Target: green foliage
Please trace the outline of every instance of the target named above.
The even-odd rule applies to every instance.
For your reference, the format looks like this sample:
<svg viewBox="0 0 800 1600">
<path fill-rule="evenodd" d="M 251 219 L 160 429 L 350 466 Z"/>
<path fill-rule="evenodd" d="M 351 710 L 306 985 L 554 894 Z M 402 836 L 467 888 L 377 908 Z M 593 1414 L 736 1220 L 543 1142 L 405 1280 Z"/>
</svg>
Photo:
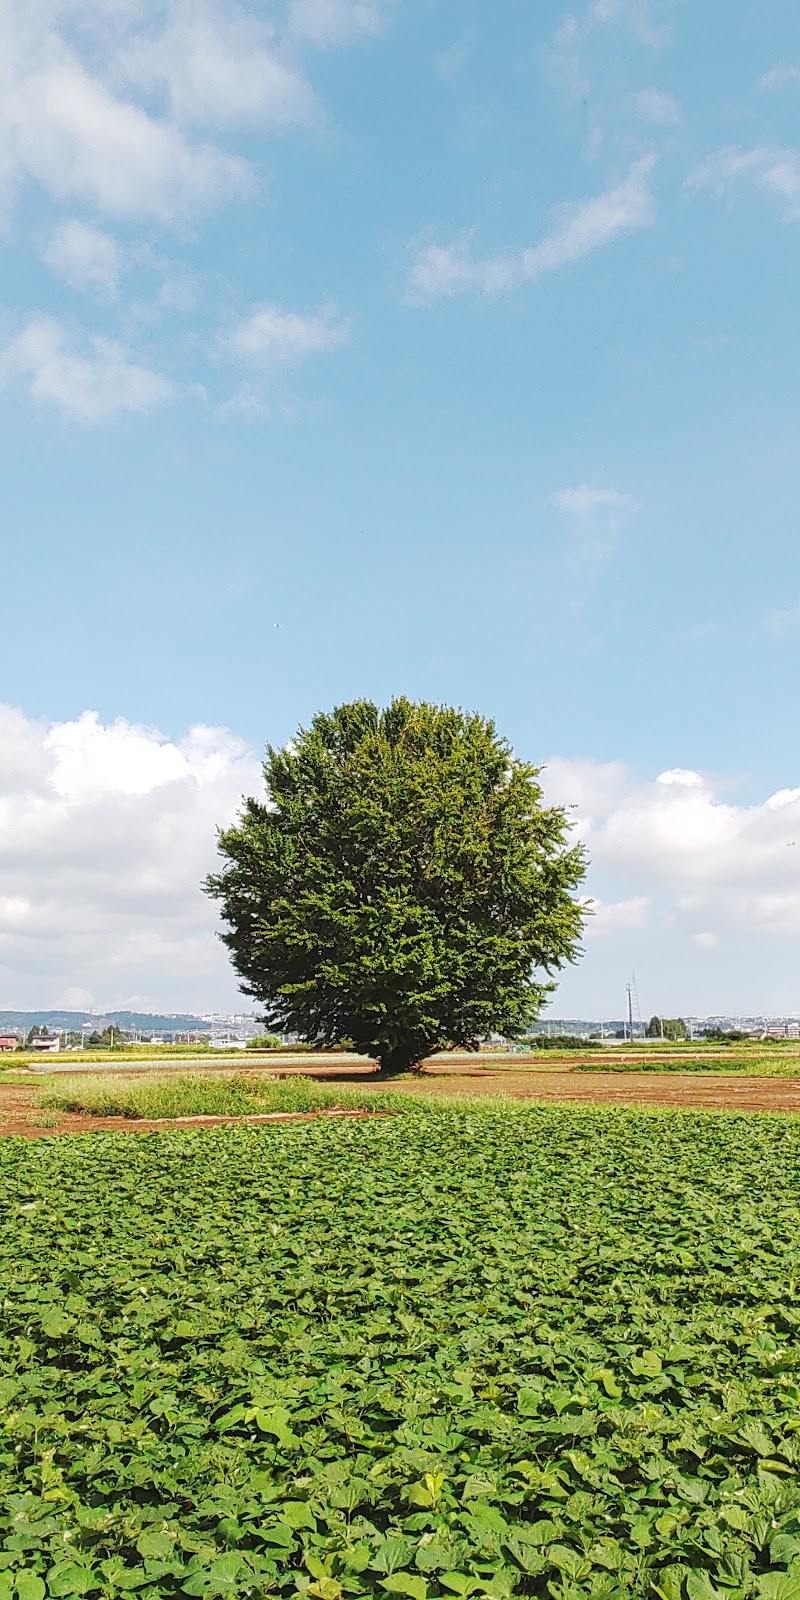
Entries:
<svg viewBox="0 0 800 1600">
<path fill-rule="evenodd" d="M 597 1049 L 601 1048 L 601 1041 L 594 1039 L 583 1039 L 578 1036 L 570 1035 L 552 1035 L 538 1034 L 525 1042 L 534 1050 L 562 1050 L 579 1051 Z"/>
<path fill-rule="evenodd" d="M 250 1047 L 256 1049 L 282 1049 L 283 1045 L 280 1036 L 273 1033 L 264 1033 L 253 1037 L 250 1041 Z"/>
<path fill-rule="evenodd" d="M 403 1100 L 365 1088 L 343 1089 L 336 1085 L 326 1086 L 300 1076 L 281 1081 L 265 1075 L 214 1076 L 200 1073 L 159 1075 L 155 1072 L 136 1076 L 82 1075 L 58 1079 L 40 1096 L 39 1105 L 56 1110 L 81 1111 L 100 1117 L 118 1116 L 133 1119 L 152 1119 L 199 1115 L 253 1115 L 272 1112 L 301 1112 L 329 1109 L 363 1109 L 375 1111 L 404 1105 Z"/>
<path fill-rule="evenodd" d="M 688 1039 L 688 1030 L 685 1021 L 680 1018 L 661 1018 L 654 1015 L 650 1020 L 646 1032 L 648 1038 L 662 1039 L 673 1042 Z"/>
<path fill-rule="evenodd" d="M 46 1024 L 34 1024 L 29 1030 L 25 1037 L 24 1045 L 30 1045 L 32 1041 L 39 1038 L 46 1039 L 51 1037 L 50 1030 Z M 16 1048 L 21 1048 L 21 1042 L 19 1042 Z"/>
<path fill-rule="evenodd" d="M 543 807 L 537 769 L 516 760 L 490 721 L 458 711 L 399 699 L 383 712 L 364 700 L 319 715 L 283 751 L 268 747 L 264 770 L 268 800 L 249 799 L 240 822 L 220 834 L 223 869 L 207 879 L 207 890 L 221 901 L 225 939 L 244 991 L 263 1004 L 267 1023 L 315 1042 L 334 1044 L 346 1035 L 363 1052 L 378 1055 L 385 1070 L 399 1070 L 450 1044 L 466 1045 L 494 1030 L 514 1038 L 528 1027 L 552 986 L 551 975 L 575 956 L 584 912 L 572 895 L 585 874 L 582 850 L 568 847 L 568 823 L 563 809 Z"/>
<path fill-rule="evenodd" d="M 733 1029 L 725 1030 L 720 1027 L 708 1029 L 705 1036 L 707 1041 L 722 1044 L 740 1043 L 747 1042 L 750 1036 L 739 1030 Z"/>
<path fill-rule="evenodd" d="M 57 1140 L 0 1144 L 5 1220 L 0 1242 L 4 1296 L 0 1343 L 0 1600 L 136 1595 L 142 1600 L 260 1596 L 360 1597 L 535 1596 L 552 1600 L 797 1600 L 800 1589 L 800 1248 L 800 1127 L 794 1118 L 541 1109 L 493 1111 L 412 1106 L 402 1119 Z"/>
</svg>

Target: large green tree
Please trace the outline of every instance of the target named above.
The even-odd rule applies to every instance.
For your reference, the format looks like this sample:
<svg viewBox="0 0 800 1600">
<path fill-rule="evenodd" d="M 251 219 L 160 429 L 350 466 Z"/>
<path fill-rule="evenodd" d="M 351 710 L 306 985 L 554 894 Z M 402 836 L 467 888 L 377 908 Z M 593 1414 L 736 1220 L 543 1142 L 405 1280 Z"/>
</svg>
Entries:
<svg viewBox="0 0 800 1600">
<path fill-rule="evenodd" d="M 282 751 L 268 746 L 264 768 L 266 799 L 248 799 L 239 822 L 219 834 L 223 868 L 206 879 L 206 890 L 220 901 L 227 945 L 243 991 L 262 1003 L 266 1023 L 324 1045 L 348 1038 L 361 1050 L 377 1056 L 385 1074 L 408 1069 L 437 1047 L 468 1045 L 493 1029 L 514 1037 L 529 1028 L 563 963 L 575 960 L 585 909 L 574 896 L 585 872 L 583 851 L 569 841 L 570 826 L 563 808 L 544 806 L 536 768 L 518 760 L 489 720 L 462 711 L 399 698 L 384 711 L 364 700 L 319 715 Z"/>
</svg>

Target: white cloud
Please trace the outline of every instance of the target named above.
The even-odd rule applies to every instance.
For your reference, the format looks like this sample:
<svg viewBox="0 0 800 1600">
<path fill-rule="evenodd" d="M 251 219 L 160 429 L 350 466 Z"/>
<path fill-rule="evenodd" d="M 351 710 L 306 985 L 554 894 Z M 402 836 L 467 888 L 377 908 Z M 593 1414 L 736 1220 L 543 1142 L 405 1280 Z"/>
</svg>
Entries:
<svg viewBox="0 0 800 1600">
<path fill-rule="evenodd" d="M 472 253 L 472 234 L 464 234 L 448 245 L 425 245 L 417 249 L 408 277 L 408 295 L 415 304 L 471 291 L 496 296 L 579 261 L 621 235 L 651 225 L 656 215 L 648 180 L 654 164 L 652 156 L 637 161 L 623 181 L 590 200 L 559 207 L 552 230 L 538 244 L 512 252 L 480 258 Z"/>
<path fill-rule="evenodd" d="M 176 127 L 152 117 L 139 106 L 112 93 L 61 40 L 47 38 L 31 60 L 16 63 L 16 75 L 7 65 L 0 101 L 0 166 L 12 187 L 26 177 L 35 179 L 58 198 L 87 200 L 109 215 L 153 218 L 164 223 L 252 188 L 249 164 L 208 144 L 190 143 Z"/>
<path fill-rule="evenodd" d="M 579 806 L 582 827 L 593 826 L 596 820 L 612 811 L 622 800 L 630 787 L 630 771 L 622 761 L 602 762 L 590 759 L 553 757 L 548 760 L 544 769 L 543 783 L 550 797 L 558 803 L 573 807 Z"/>
<path fill-rule="evenodd" d="M 115 342 L 94 335 L 84 339 L 76 348 L 63 326 L 53 317 L 33 316 L 0 358 L 0 371 L 7 381 L 15 377 L 23 381 L 35 401 L 52 404 L 65 415 L 86 424 L 113 419 L 123 413 L 144 413 L 173 399 L 175 387 L 162 375 L 136 362 Z"/>
<path fill-rule="evenodd" d="M 231 354 L 255 366 L 267 367 L 289 364 L 304 360 L 308 356 L 338 348 L 346 339 L 346 327 L 328 314 L 307 316 L 272 305 L 262 305 L 256 307 L 229 332 L 224 341 L 226 347 Z"/>
<path fill-rule="evenodd" d="M 174 744 L 163 742 L 149 729 L 133 727 L 122 718 L 107 726 L 100 725 L 97 713 L 86 711 L 76 720 L 53 726 L 44 738 L 44 748 L 55 753 L 56 759 L 51 777 L 52 786 L 60 796 L 73 801 L 84 802 L 100 795 L 113 794 L 145 795 L 164 784 L 186 775 L 187 758 Z"/>
<path fill-rule="evenodd" d="M 656 777 L 656 782 L 663 786 L 675 786 L 688 789 L 702 789 L 704 785 L 704 780 L 702 775 L 692 769 L 675 768 L 663 771 Z"/>
<path fill-rule="evenodd" d="M 377 0 L 290 0 L 288 16 L 288 30 L 293 36 L 318 48 L 322 48 L 341 44 L 361 34 L 376 32 L 382 24 L 385 7 Z"/>
<path fill-rule="evenodd" d="M 688 187 L 695 191 L 703 189 L 720 198 L 732 193 L 741 182 L 750 182 L 778 204 L 787 220 L 800 216 L 800 152 L 792 147 L 774 146 L 758 146 L 746 151 L 730 146 L 713 153 L 688 180 Z"/>
<path fill-rule="evenodd" d="M 592 904 L 592 913 L 585 926 L 585 937 L 589 939 L 604 936 L 611 932 L 644 928 L 646 924 L 651 901 L 648 896 L 635 896 L 624 900 L 608 903 L 596 900 Z"/>
<path fill-rule="evenodd" d="M 122 251 L 118 243 L 111 235 L 75 219 L 69 219 L 57 228 L 44 253 L 45 262 L 72 288 L 99 290 L 112 297 L 117 293 L 122 261 Z"/>
<path fill-rule="evenodd" d="M 314 94 L 296 63 L 283 59 L 275 37 L 264 21 L 241 8 L 229 4 L 215 11 L 210 5 L 184 0 L 171 11 L 161 32 L 137 36 L 121 53 L 117 65 L 128 80 L 146 88 L 161 88 L 165 92 L 171 116 L 180 122 L 217 125 L 251 122 L 276 129 L 309 120 L 314 106 Z"/>
<path fill-rule="evenodd" d="M 656 16 L 657 7 L 646 0 L 591 0 L 582 14 L 569 13 L 560 23 L 553 38 L 550 59 L 554 76 L 562 91 L 572 103 L 586 99 L 591 95 L 597 72 L 597 58 L 602 56 L 603 48 L 619 53 L 619 43 L 610 30 L 619 29 L 630 35 L 640 45 L 650 49 L 662 48 L 669 41 L 669 30 Z"/>
<path fill-rule="evenodd" d="M 634 98 L 634 105 L 637 115 L 645 121 L 660 126 L 668 127 L 680 124 L 682 120 L 681 108 L 673 95 L 653 89 L 646 89 L 637 93 Z"/>
<path fill-rule="evenodd" d="M 657 20 L 654 14 L 658 8 L 651 0 L 592 0 L 586 14 L 585 25 L 587 29 L 597 25 L 614 25 L 623 26 L 635 36 L 639 42 L 652 48 L 662 48 L 669 41 L 669 31 L 665 24 Z"/>
<path fill-rule="evenodd" d="M 581 516 L 591 514 L 599 510 L 619 511 L 633 508 L 636 503 L 630 494 L 611 489 L 597 488 L 582 484 L 557 491 L 552 498 L 558 508 L 568 513 Z"/>
<path fill-rule="evenodd" d="M 561 803 L 570 802 L 577 807 L 578 831 L 586 843 L 596 872 L 613 879 L 619 889 L 629 884 L 652 899 L 661 893 L 681 912 L 716 912 L 705 921 L 718 926 L 723 913 L 741 929 L 752 924 L 755 905 L 761 905 L 758 920 L 763 927 L 769 921 L 765 908 L 771 894 L 781 895 L 779 925 L 786 927 L 786 908 L 790 903 L 793 929 L 800 936 L 800 844 L 796 854 L 786 846 L 800 839 L 800 788 L 785 788 L 752 805 L 733 804 L 717 795 L 709 779 L 692 769 L 674 768 L 658 774 L 651 782 L 641 782 L 615 764 L 609 768 L 600 763 L 574 762 L 562 758 L 546 765 L 543 781 L 549 797 Z"/>
<path fill-rule="evenodd" d="M 209 1010 L 235 1002 L 235 986 L 225 951 L 215 938 L 216 910 L 200 890 L 201 879 L 216 863 L 215 829 L 233 819 L 243 795 L 261 789 L 259 764 L 244 744 L 225 730 L 199 726 L 177 742 L 120 719 L 106 727 L 89 711 L 72 722 L 48 727 L 0 706 L 0 1003 L 7 1006 L 60 1004 L 112 1006 L 130 1002 L 147 1006 Z"/>
<path fill-rule="evenodd" d="M 568 14 L 558 26 L 554 40 L 555 50 L 562 52 L 574 52 L 591 40 L 598 31 L 610 27 L 620 27 L 632 34 L 640 44 L 653 48 L 662 48 L 669 40 L 669 29 L 654 16 L 655 7 L 647 0 L 591 0 L 582 15 Z"/>
<path fill-rule="evenodd" d="M 766 805 L 769 810 L 781 810 L 788 806 L 793 806 L 800 798 L 800 788 L 787 788 L 777 791 L 767 800 Z"/>
<path fill-rule="evenodd" d="M 789 607 L 776 609 L 766 616 L 765 621 L 768 628 L 778 636 L 790 636 L 800 632 L 800 599 Z"/>
<path fill-rule="evenodd" d="M 792 65 L 777 65 L 761 76 L 759 80 L 759 87 L 766 89 L 780 88 L 800 84 L 800 68 Z"/>
<path fill-rule="evenodd" d="M 563 976 L 550 1012 L 560 1016 L 622 1016 L 625 980 L 635 969 L 644 1014 L 786 1013 L 798 1010 L 797 970 L 800 953 L 800 785 L 788 785 L 747 804 L 731 801 L 709 777 L 691 768 L 669 768 L 645 782 L 619 764 L 556 758 L 545 765 L 542 782 L 548 800 L 573 807 L 577 835 L 585 844 L 591 862 L 585 890 L 593 899 L 598 913 L 586 923 L 584 960 Z"/>
<path fill-rule="evenodd" d="M 556 492 L 552 497 L 552 503 L 567 517 L 567 525 L 580 557 L 599 558 L 610 553 L 614 547 L 626 516 L 640 509 L 633 496 L 614 489 L 579 484 Z"/>
<path fill-rule="evenodd" d="M 252 126 L 277 131 L 314 120 L 319 112 L 302 58 L 316 47 L 340 45 L 379 28 L 390 0 L 278 0 L 266 7 L 246 0 L 0 0 L 0 202 L 8 202 L 26 183 L 35 182 L 60 201 L 88 203 L 110 216 L 176 225 L 202 211 L 256 191 L 256 175 L 248 159 L 192 132 Z"/>
</svg>

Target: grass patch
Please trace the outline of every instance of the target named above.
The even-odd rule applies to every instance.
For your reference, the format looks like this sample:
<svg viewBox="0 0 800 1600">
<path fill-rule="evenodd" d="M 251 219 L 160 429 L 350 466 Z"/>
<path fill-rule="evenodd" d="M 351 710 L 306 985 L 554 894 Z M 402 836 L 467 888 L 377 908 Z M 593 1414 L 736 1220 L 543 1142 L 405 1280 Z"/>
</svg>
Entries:
<svg viewBox="0 0 800 1600">
<path fill-rule="evenodd" d="M 404 1110 L 408 1098 L 370 1089 L 350 1088 L 320 1084 L 309 1078 L 289 1077 L 283 1080 L 265 1074 L 217 1076 L 200 1072 L 163 1075 L 154 1072 L 139 1076 L 83 1075 L 63 1078 L 47 1088 L 38 1099 L 41 1106 L 59 1111 L 81 1112 L 92 1116 L 150 1120 L 196 1115 L 251 1115 L 272 1112 L 311 1112 L 319 1110 Z"/>
<path fill-rule="evenodd" d="M 636 1058 L 629 1061 L 604 1061 L 600 1059 L 573 1063 L 572 1071 L 590 1073 L 604 1072 L 608 1073 L 689 1074 L 709 1076 L 750 1076 L 758 1078 L 774 1077 L 779 1078 L 800 1077 L 800 1054 L 785 1056 L 774 1054 L 742 1055 L 738 1053 L 707 1058 L 684 1057 L 672 1060 L 651 1060 Z"/>
</svg>

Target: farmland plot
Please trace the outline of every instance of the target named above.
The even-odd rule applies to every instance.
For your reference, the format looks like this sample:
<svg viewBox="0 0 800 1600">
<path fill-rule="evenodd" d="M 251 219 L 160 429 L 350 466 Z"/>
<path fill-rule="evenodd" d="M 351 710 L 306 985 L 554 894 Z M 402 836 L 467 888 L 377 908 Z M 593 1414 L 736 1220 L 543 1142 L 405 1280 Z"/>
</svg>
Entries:
<svg viewBox="0 0 800 1600">
<path fill-rule="evenodd" d="M 4 1216 L 2 1235 L 0 1600 L 82 1595 L 193 1596 L 444 1596 L 533 1594 L 564 1600 L 652 1595 L 662 1600 L 800 1600 L 800 1125 L 790 1118 L 544 1108 L 423 1107 L 386 1120 L 124 1136 L 109 1134 L 0 1146 Z"/>
</svg>

